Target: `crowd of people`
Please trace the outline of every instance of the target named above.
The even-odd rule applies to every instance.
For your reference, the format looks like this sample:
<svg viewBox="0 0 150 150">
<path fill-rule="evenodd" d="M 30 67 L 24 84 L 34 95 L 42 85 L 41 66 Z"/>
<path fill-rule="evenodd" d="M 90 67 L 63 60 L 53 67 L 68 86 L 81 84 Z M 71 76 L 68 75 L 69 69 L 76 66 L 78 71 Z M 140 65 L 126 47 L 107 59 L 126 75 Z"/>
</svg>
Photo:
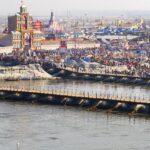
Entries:
<svg viewBox="0 0 150 150">
<path fill-rule="evenodd" d="M 34 51 L 28 50 L 29 51 L 19 52 L 15 51 L 8 55 L 4 54 L 0 54 L 0 62 L 8 63 L 8 64 L 12 63 L 16 64 L 20 63 L 21 64 L 28 64 L 37 63 L 42 65 L 42 66 L 46 64 L 51 64 L 51 67 L 55 66 L 65 68 L 69 68 L 76 69 L 76 71 L 82 70 L 83 72 L 85 71 L 91 73 L 100 73 L 102 72 L 108 74 L 123 74 L 132 76 L 136 76 L 148 78 L 150 77 L 150 42 L 146 41 L 130 40 L 130 41 L 123 39 L 125 40 L 116 39 L 118 40 L 107 40 L 103 41 L 101 40 L 99 41 L 100 45 L 99 47 L 87 48 L 75 48 L 63 50 L 63 52 L 62 53 L 60 49 L 52 50 L 47 50 L 49 51 L 43 50 Z"/>
</svg>

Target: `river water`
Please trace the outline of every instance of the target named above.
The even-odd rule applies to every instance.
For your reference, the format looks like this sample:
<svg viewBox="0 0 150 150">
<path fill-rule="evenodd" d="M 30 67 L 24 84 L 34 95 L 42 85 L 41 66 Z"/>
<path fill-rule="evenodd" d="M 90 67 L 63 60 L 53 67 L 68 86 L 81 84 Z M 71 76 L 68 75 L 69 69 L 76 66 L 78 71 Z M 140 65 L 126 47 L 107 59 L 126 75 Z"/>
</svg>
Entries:
<svg viewBox="0 0 150 150">
<path fill-rule="evenodd" d="M 65 106 L 58 106 L 42 105 L 24 102 L 12 102 L 0 101 L 0 150 L 17 150 L 17 143 L 19 143 L 19 150 L 142 150 L 146 150 L 150 149 L 150 117 L 130 116 L 126 114 L 114 114 L 103 112 L 105 111 L 95 112 L 87 111 L 80 108 L 69 107 Z M 123 94 L 127 95 L 132 93 L 132 95 L 138 97 L 141 95 L 145 98 L 149 99 L 150 95 L 150 90 L 148 87 L 136 86 L 125 86 L 117 84 L 106 84 L 94 82 L 81 81 L 57 80 L 51 81 L 28 81 L 10 82 L 6 83 L 2 82 L 0 84 L 8 86 L 9 85 L 24 87 L 37 88 L 41 88 L 48 89 L 52 87 L 61 88 L 67 88 L 71 90 L 75 89 L 78 90 L 85 90 L 91 92 L 98 91 L 108 92 L 111 94 Z"/>
</svg>

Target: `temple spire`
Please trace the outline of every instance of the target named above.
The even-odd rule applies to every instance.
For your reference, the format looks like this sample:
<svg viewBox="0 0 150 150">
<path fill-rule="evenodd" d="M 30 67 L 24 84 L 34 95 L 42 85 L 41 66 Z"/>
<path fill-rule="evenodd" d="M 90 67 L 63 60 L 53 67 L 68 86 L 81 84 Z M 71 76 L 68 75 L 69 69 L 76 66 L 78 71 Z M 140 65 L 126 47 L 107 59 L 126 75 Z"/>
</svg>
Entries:
<svg viewBox="0 0 150 150">
<path fill-rule="evenodd" d="M 24 4 L 24 0 L 21 0 L 21 6 L 25 5 Z"/>
<path fill-rule="evenodd" d="M 24 0 L 21 0 L 20 13 L 27 13 L 27 7 L 24 3 Z"/>
</svg>

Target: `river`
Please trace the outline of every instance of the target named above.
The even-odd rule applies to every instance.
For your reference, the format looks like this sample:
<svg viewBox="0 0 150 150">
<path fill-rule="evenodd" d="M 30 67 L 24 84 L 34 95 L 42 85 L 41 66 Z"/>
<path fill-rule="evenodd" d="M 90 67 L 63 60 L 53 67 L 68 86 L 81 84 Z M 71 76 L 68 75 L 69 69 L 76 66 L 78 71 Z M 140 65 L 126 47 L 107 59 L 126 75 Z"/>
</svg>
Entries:
<svg viewBox="0 0 150 150">
<path fill-rule="evenodd" d="M 33 103 L 21 102 L 16 102 L 0 101 L 0 150 L 17 150 L 17 143 L 19 143 L 19 150 L 142 150 L 146 150 L 150 149 L 150 125 L 150 117 L 130 116 L 126 114 L 114 114 L 103 112 L 105 111 L 95 112 L 87 111 L 80 108 L 63 106 L 59 106 L 41 105 Z M 123 94 L 127 95 L 127 94 L 139 97 L 141 95 L 148 99 L 149 99 L 150 95 L 150 90 L 148 87 L 136 86 L 125 86 L 117 84 L 105 84 L 96 82 L 63 80 L 52 80 L 50 81 L 30 81 L 8 82 L 1 82 L 0 84 L 6 85 L 21 86 L 33 88 L 41 88 L 48 89 L 51 87 L 72 89 L 73 88 L 77 90 L 85 90 L 90 92 L 97 91 L 101 91 L 105 92 Z"/>
</svg>

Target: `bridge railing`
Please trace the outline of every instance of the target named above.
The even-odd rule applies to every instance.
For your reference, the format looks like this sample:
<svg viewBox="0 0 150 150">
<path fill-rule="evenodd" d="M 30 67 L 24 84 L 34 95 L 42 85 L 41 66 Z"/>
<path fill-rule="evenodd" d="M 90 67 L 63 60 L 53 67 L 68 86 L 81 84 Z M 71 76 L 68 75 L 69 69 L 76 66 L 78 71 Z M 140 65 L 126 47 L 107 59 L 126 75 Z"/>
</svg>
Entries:
<svg viewBox="0 0 150 150">
<path fill-rule="evenodd" d="M 88 74 L 99 75 L 107 75 L 111 76 L 126 77 L 131 77 L 138 78 L 141 76 L 135 75 L 131 75 L 120 73 L 114 73 L 106 72 L 103 70 L 99 70 L 93 69 L 95 70 L 90 71 L 90 69 L 86 69 L 85 71 L 80 69 L 77 70 L 76 68 L 67 67 L 63 67 L 57 66 L 57 68 L 62 69 L 68 71 L 72 71 L 74 73 Z"/>
<path fill-rule="evenodd" d="M 50 87 L 46 89 L 41 87 L 42 88 L 36 87 L 27 87 L 10 85 L 8 86 L 0 86 L 0 91 L 6 91 L 23 92 L 35 93 L 44 94 L 49 94 L 54 95 L 67 96 L 83 98 L 105 100 L 112 100 L 128 102 L 145 102 L 150 103 L 150 94 L 146 99 L 143 94 L 143 97 L 140 96 L 140 97 L 132 95 L 126 95 L 120 94 L 122 95 L 116 94 L 105 93 L 99 92 L 91 92 L 87 91 L 71 90 L 66 88 Z"/>
<path fill-rule="evenodd" d="M 149 95 L 146 97 L 137 96 L 131 95 L 130 96 L 121 94 L 113 94 L 101 92 L 94 92 L 77 90 L 71 89 L 72 90 L 65 88 L 52 87 L 46 88 L 47 89 L 41 87 L 41 88 L 33 86 L 34 87 L 25 87 L 17 85 L 16 86 L 12 85 L 8 85 L 10 86 L 0 86 L 0 91 L 6 91 L 21 92 L 25 92 L 41 94 L 54 95 L 70 97 L 74 97 L 86 99 L 93 99 L 106 100 L 110 100 L 126 102 L 135 102 L 146 103 L 150 103 L 150 95 Z"/>
</svg>

